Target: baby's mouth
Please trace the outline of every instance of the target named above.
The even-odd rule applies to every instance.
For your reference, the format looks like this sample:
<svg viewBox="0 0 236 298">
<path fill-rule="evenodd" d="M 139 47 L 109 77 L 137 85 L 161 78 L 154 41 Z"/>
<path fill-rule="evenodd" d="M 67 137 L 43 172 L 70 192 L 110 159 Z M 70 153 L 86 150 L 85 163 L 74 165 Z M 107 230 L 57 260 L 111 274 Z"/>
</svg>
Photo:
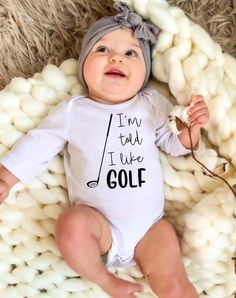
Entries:
<svg viewBox="0 0 236 298">
<path fill-rule="evenodd" d="M 123 78 L 127 76 L 121 71 L 117 69 L 112 69 L 110 70 L 106 72 L 105 71 L 105 75 L 107 75 L 114 78 Z"/>
</svg>

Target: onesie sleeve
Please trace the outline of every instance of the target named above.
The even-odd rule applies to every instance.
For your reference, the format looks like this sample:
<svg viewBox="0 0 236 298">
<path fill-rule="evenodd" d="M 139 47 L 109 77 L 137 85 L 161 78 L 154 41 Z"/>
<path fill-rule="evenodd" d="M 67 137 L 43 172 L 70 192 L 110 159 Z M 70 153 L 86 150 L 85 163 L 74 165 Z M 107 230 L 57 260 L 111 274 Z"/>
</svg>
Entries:
<svg viewBox="0 0 236 298">
<path fill-rule="evenodd" d="M 49 113 L 47 117 L 35 128 L 30 131 L 17 143 L 13 147 L 4 157 L 0 159 L 0 163 L 5 167 L 22 182 L 26 183 L 36 176 L 46 168 L 53 157 L 62 150 L 66 143 L 69 118 L 68 116 L 70 105 L 69 101 L 63 101 Z"/>
<path fill-rule="evenodd" d="M 155 127 L 156 142 L 156 146 L 160 147 L 163 151 L 173 156 L 178 156 L 188 154 L 191 152 L 190 149 L 185 148 L 181 143 L 177 135 L 173 134 L 168 124 L 168 116 L 173 108 L 173 106 L 170 101 L 153 89 L 150 89 L 150 91 L 152 98 L 156 116 L 155 122 L 156 128 Z"/>
</svg>

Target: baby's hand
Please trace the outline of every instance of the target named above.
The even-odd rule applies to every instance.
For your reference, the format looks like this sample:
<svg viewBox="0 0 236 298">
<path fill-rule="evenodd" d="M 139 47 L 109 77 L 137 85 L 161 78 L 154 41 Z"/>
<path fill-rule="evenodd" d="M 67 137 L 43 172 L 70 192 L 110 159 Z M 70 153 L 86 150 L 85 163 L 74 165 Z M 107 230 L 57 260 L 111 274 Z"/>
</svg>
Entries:
<svg viewBox="0 0 236 298">
<path fill-rule="evenodd" d="M 207 105 L 206 105 L 204 97 L 200 95 L 192 95 L 191 98 L 190 103 L 191 101 L 191 105 L 188 110 L 189 115 L 188 119 L 190 122 L 190 126 L 198 127 L 200 128 L 204 126 L 208 123 L 209 119 L 209 111 Z"/>
<path fill-rule="evenodd" d="M 9 185 L 3 180 L 0 180 L 0 203 L 2 203 L 7 197 L 9 193 L 10 189 Z"/>
</svg>

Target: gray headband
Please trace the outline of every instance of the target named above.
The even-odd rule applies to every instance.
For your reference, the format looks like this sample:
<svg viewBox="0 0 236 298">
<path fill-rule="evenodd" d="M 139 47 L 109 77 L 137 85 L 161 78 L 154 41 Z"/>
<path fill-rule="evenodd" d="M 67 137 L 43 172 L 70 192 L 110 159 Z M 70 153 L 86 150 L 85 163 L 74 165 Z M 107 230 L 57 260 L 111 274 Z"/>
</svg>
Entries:
<svg viewBox="0 0 236 298">
<path fill-rule="evenodd" d="M 134 36 L 138 39 L 143 53 L 146 69 L 145 79 L 142 88 L 147 84 L 151 71 L 151 47 L 156 41 L 159 30 L 156 26 L 150 23 L 143 21 L 141 17 L 137 14 L 132 11 L 125 3 L 121 2 L 114 3 L 114 8 L 119 12 L 117 15 L 104 17 L 95 22 L 92 26 L 87 32 L 83 40 L 81 51 L 78 62 L 79 64 L 79 78 L 82 84 L 86 87 L 86 83 L 84 79 L 83 72 L 83 68 L 85 60 L 91 49 L 96 42 L 103 36 L 115 30 L 122 28 L 131 28 L 134 32 Z"/>
</svg>

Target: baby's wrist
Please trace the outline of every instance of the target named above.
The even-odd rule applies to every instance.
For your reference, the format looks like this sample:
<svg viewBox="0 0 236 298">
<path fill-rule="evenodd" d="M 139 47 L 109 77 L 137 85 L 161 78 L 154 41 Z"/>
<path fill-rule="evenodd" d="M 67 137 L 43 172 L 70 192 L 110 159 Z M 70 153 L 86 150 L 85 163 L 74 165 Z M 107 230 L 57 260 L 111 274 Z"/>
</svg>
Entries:
<svg viewBox="0 0 236 298">
<path fill-rule="evenodd" d="M 2 165 L 0 165 L 0 181 L 1 181 L 6 184 L 6 187 L 7 185 L 10 190 L 19 180 L 16 176 L 15 176 L 6 168 Z"/>
</svg>

